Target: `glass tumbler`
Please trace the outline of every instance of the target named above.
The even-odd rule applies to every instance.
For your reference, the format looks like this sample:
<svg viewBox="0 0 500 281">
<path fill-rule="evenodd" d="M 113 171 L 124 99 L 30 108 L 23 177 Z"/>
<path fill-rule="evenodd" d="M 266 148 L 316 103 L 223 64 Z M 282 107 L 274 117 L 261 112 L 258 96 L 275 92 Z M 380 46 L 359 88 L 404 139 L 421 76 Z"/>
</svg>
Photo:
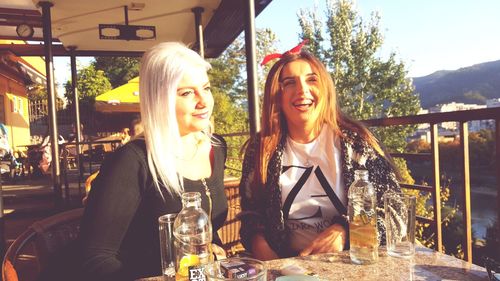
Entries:
<svg viewBox="0 0 500 281">
<path fill-rule="evenodd" d="M 400 193 L 391 192 L 384 194 L 384 203 L 387 250 L 387 254 L 393 257 L 408 258 L 413 256 L 415 252 L 415 234 L 416 212 L 416 198 L 417 197 Z"/>
<path fill-rule="evenodd" d="M 175 254 L 174 241 L 173 228 L 175 219 L 177 215 L 176 213 L 172 213 L 163 215 L 158 218 L 159 227 L 160 248 L 161 252 L 162 274 L 165 280 L 174 280 L 176 272 L 175 269 Z"/>
</svg>

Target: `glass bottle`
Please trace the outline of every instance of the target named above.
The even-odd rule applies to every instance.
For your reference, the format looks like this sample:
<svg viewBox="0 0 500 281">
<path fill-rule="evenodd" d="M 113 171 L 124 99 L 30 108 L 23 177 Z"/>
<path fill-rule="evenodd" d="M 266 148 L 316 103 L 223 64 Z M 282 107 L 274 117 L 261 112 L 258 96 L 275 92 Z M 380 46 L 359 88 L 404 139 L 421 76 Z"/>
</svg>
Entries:
<svg viewBox="0 0 500 281">
<path fill-rule="evenodd" d="M 182 201 L 183 207 L 181 211 L 177 216 L 174 223 L 174 230 L 176 258 L 176 280 L 205 280 L 201 266 L 212 261 L 213 257 L 211 249 L 212 235 L 212 228 L 210 220 L 207 214 L 201 207 L 201 194 L 198 192 L 187 192 L 182 194 Z"/>
<path fill-rule="evenodd" d="M 376 262 L 378 259 L 378 239 L 377 226 L 376 203 L 376 194 L 373 185 L 368 181 L 368 170 L 355 170 L 355 179 L 349 188 L 348 193 L 348 211 L 349 225 L 350 247 L 350 257 L 352 262 L 358 264 L 367 264 Z"/>
</svg>

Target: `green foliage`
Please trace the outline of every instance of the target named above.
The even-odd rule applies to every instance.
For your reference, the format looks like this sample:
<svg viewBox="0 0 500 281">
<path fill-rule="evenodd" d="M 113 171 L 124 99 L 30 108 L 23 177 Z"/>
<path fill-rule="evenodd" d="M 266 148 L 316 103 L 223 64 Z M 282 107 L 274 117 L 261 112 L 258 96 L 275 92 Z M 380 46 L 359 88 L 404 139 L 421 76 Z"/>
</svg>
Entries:
<svg viewBox="0 0 500 281">
<path fill-rule="evenodd" d="M 31 102 L 41 102 L 45 104 L 47 104 L 48 100 L 48 94 L 45 85 L 37 84 L 38 83 L 34 83 L 26 86 L 26 88 L 28 96 L 28 100 Z M 64 102 L 62 98 L 56 95 L 56 109 L 58 110 L 64 108 Z"/>
<path fill-rule="evenodd" d="M 217 58 L 208 60 L 212 67 L 208 74 L 211 84 L 212 93 L 220 93 L 226 95 L 232 103 L 240 104 L 246 99 L 245 92 L 241 89 L 238 86 L 242 78 L 241 75 L 243 71 L 243 66 L 245 65 L 244 48 L 244 41 L 239 37 Z M 217 102 L 214 111 L 219 111 Z"/>
<path fill-rule="evenodd" d="M 480 104 L 486 104 L 486 102 L 487 98 L 483 96 L 480 92 L 474 91 L 468 91 L 463 94 L 463 97 L 468 100 L 473 101 Z"/>
<path fill-rule="evenodd" d="M 496 159 L 495 138 L 493 130 L 481 130 L 477 132 L 473 132 L 469 134 L 470 162 L 476 165 L 487 166 L 493 167 L 496 166 Z"/>
<path fill-rule="evenodd" d="M 453 255 L 459 258 L 463 258 L 464 254 L 461 243 L 464 236 L 463 220 L 461 212 L 459 210 L 459 206 L 450 206 L 446 204 L 449 200 L 451 194 L 450 192 L 451 180 L 445 176 L 441 176 L 441 181 L 442 185 L 440 194 L 441 196 L 441 216 L 442 220 L 443 248 L 444 252 L 448 254 Z M 417 204 L 416 211 L 417 215 L 431 219 L 433 219 L 434 214 L 434 210 L 431 199 L 431 194 L 413 190 L 404 192 L 410 194 L 417 196 Z M 435 234 L 428 223 L 417 223 L 416 235 L 418 240 L 425 246 L 430 248 L 435 247 Z M 473 234 L 473 240 L 475 240 L 474 233 Z M 424 181 L 422 184 L 427 185 Z"/>
<path fill-rule="evenodd" d="M 233 133 L 246 132 L 249 130 L 248 125 L 248 120 L 247 111 L 242 108 L 237 106 L 233 103 L 228 95 L 218 91 L 214 91 L 213 94 L 215 102 L 214 113 L 213 113 L 215 132 L 219 134 L 229 134 Z M 227 169 L 225 174 L 233 176 L 239 177 L 241 169 L 240 150 L 247 138 L 247 135 L 237 136 L 225 137 L 228 147 L 228 157 L 226 163 Z"/>
<path fill-rule="evenodd" d="M 231 101 L 246 108 L 248 99 L 247 92 L 246 57 L 245 52 L 245 39 L 242 34 L 216 59 L 209 60 L 213 68 L 209 73 L 212 89 L 214 86 L 229 95 Z M 260 63 L 265 56 L 272 53 L 278 52 L 275 46 L 277 39 L 275 34 L 269 29 L 258 29 L 256 32 L 256 57 L 257 63 Z M 265 78 L 272 64 L 257 67 L 258 93 L 263 93 Z"/>
<path fill-rule="evenodd" d="M 96 57 L 94 62 L 92 64 L 96 70 L 102 70 L 108 79 L 111 84 L 113 88 L 120 86 L 126 83 L 139 75 L 140 62 L 140 58 L 132 57 Z"/>
<path fill-rule="evenodd" d="M 89 65 L 88 67 L 78 70 L 77 90 L 80 102 L 85 104 L 91 106 L 95 103 L 95 97 L 108 91 L 112 89 L 108 79 L 102 70 L 97 70 L 93 65 Z M 73 99 L 73 94 L 71 85 L 71 81 L 67 81 L 65 85 L 65 89 L 66 91 L 65 96 L 67 100 L 71 103 Z"/>
<path fill-rule="evenodd" d="M 439 142 L 441 179 L 441 202 L 442 218 L 443 246 L 446 253 L 462 258 L 464 255 L 461 243 L 464 236 L 463 219 L 459 205 L 449 206 L 450 196 L 457 197 L 460 193 L 454 194 L 460 184 L 461 167 L 456 163 L 461 163 L 462 159 L 459 140 L 455 140 L 448 142 Z M 469 133 L 469 149 L 471 176 L 471 186 L 487 186 L 485 178 L 487 166 L 494 166 L 490 164 L 495 162 L 495 155 L 494 151 L 495 139 L 491 130 L 480 130 L 482 131 Z M 480 262 L 475 255 L 478 253 L 483 252 L 490 256 L 495 257 L 494 251 L 488 252 L 491 249 L 499 249 L 500 244 L 496 234 L 498 231 L 494 225 L 487 229 L 486 240 L 486 247 L 483 249 L 476 249 L 474 254 L 475 262 Z M 425 217 L 433 218 L 434 213 L 431 203 L 431 197 L 429 193 L 421 195 L 417 193 L 417 213 Z M 434 247 L 433 239 L 435 235 L 427 225 L 420 224 L 417 228 L 417 236 L 424 246 Z M 407 152 L 414 153 L 429 153 L 431 150 L 430 144 L 422 140 L 418 140 L 408 144 L 407 148 Z M 477 245 L 478 240 L 472 232 L 473 245 Z M 454 180 L 452 185 L 452 178 L 456 178 L 459 180 Z M 421 184 L 428 185 L 424 180 Z M 416 174 L 420 173 L 415 168 Z"/>
<path fill-rule="evenodd" d="M 309 50 L 321 59 L 330 71 L 336 85 L 338 99 L 342 109 L 345 113 L 358 120 L 411 115 L 416 114 L 420 108 L 419 100 L 409 79 L 403 61 L 397 61 L 394 53 L 390 54 L 389 58 L 384 60 L 376 55 L 383 42 L 379 27 L 380 16 L 374 12 L 369 23 L 366 25 L 354 9 L 352 1 L 347 0 L 327 1 L 326 21 L 322 21 L 316 10 L 301 10 L 298 15 L 302 30 L 300 37 L 310 39 Z M 381 142 L 392 151 L 402 151 L 406 143 L 406 137 L 414 132 L 415 126 L 379 128 L 373 130 Z"/>
<path fill-rule="evenodd" d="M 46 88 L 44 85 L 38 84 L 34 84 L 27 86 L 27 90 L 28 98 L 30 101 L 45 100 L 46 100 L 48 96 L 47 93 Z"/>
</svg>

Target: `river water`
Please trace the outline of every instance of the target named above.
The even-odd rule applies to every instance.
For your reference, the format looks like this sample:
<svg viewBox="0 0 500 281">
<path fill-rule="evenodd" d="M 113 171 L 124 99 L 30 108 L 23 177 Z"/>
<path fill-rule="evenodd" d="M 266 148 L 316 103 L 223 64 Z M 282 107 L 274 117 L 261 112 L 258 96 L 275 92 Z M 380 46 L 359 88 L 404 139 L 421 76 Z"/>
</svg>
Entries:
<svg viewBox="0 0 500 281">
<path fill-rule="evenodd" d="M 476 238 L 484 238 L 486 234 L 487 227 L 491 225 L 494 221 L 497 215 L 497 198 L 495 193 L 489 192 L 477 192 L 471 191 L 471 205 L 472 227 L 475 234 Z"/>
</svg>

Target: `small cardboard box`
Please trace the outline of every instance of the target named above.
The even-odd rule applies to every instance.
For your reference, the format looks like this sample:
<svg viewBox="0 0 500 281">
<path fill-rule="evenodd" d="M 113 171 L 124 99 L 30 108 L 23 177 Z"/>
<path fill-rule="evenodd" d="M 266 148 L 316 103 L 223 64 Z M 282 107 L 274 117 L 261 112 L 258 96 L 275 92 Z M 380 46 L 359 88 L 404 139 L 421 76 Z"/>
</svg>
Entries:
<svg viewBox="0 0 500 281">
<path fill-rule="evenodd" d="M 256 274 L 257 272 L 256 268 L 250 265 L 243 262 L 235 261 L 221 261 L 220 263 L 221 267 L 221 271 L 225 278 L 239 279 L 243 278 L 250 277 Z"/>
</svg>

